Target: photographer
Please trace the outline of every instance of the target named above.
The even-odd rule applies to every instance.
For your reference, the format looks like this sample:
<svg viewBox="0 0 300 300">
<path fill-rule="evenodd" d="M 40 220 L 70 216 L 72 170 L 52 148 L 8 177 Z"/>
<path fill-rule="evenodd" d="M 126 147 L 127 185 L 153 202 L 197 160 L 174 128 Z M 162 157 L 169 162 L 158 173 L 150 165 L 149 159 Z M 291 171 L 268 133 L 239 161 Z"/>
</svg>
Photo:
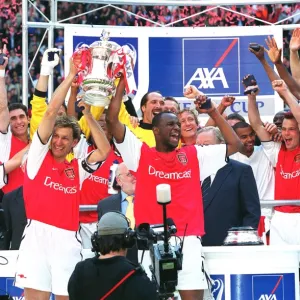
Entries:
<svg viewBox="0 0 300 300">
<path fill-rule="evenodd" d="M 91 258 L 77 264 L 75 269 L 69 281 L 68 289 L 70 300 L 97 300 L 101 299 L 118 300 L 131 300 L 146 299 L 153 300 L 158 299 L 155 287 L 150 281 L 142 269 L 125 258 L 127 250 L 136 242 L 131 233 L 128 222 L 125 216 L 118 212 L 108 212 L 102 216 L 97 226 L 97 231 L 92 238 L 92 242 L 94 249 L 101 255 L 98 257 Z"/>
</svg>

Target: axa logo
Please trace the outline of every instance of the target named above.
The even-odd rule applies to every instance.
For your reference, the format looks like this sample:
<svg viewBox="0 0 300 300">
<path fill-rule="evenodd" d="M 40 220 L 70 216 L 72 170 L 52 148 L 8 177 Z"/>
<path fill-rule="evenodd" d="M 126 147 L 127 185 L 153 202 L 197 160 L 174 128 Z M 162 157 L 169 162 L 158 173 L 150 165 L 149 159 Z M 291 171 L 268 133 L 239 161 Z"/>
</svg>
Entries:
<svg viewBox="0 0 300 300">
<path fill-rule="evenodd" d="M 215 89 L 215 82 L 218 81 L 222 84 L 224 88 L 228 89 L 229 87 L 227 80 L 225 76 L 224 71 L 222 67 L 221 67 L 216 68 L 214 67 L 210 69 L 208 68 L 197 68 L 193 75 L 192 76 L 189 80 L 186 85 L 188 86 L 191 85 L 196 85 L 198 89 Z"/>
<path fill-rule="evenodd" d="M 275 294 L 270 294 L 272 295 L 266 294 L 262 294 L 258 300 L 277 300 L 277 298 Z"/>
</svg>

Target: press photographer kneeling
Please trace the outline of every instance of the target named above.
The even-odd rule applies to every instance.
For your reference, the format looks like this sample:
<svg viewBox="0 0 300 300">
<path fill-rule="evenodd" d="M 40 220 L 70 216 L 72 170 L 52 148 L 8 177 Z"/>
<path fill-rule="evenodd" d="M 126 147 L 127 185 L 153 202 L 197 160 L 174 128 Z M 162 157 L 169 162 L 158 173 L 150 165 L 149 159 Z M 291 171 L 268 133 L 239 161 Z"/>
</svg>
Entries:
<svg viewBox="0 0 300 300">
<path fill-rule="evenodd" d="M 88 259 L 77 264 L 68 284 L 68 289 L 70 300 L 102 300 L 106 299 L 113 300 L 135 300 L 146 299 L 153 300 L 158 299 L 158 295 L 156 291 L 156 287 L 149 279 L 141 267 L 136 265 L 129 261 L 126 257 L 127 248 L 131 248 L 135 242 L 134 238 L 131 234 L 131 230 L 128 222 L 125 216 L 118 212 L 108 212 L 102 216 L 97 226 L 97 231 L 92 238 L 93 248 L 101 256 Z"/>
</svg>

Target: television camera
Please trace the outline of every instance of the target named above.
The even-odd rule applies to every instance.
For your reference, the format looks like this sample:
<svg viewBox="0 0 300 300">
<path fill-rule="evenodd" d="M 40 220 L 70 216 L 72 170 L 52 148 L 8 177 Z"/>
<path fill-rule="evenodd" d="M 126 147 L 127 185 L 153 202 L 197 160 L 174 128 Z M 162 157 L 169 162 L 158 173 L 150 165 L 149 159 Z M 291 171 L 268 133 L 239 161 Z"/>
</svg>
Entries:
<svg viewBox="0 0 300 300">
<path fill-rule="evenodd" d="M 174 221 L 167 217 L 167 212 L 166 205 L 171 202 L 171 198 L 170 185 L 166 184 L 161 184 L 156 187 L 157 197 L 157 202 L 163 206 L 163 224 L 151 225 L 147 223 L 143 223 L 138 226 L 136 230 L 136 234 L 137 248 L 140 250 L 149 250 L 150 252 L 151 263 L 150 270 L 152 274 L 152 280 L 156 283 L 160 299 L 167 299 L 173 296 L 178 282 L 178 270 L 182 270 L 183 253 L 182 255 L 183 240 L 174 246 L 169 241 L 171 237 L 179 239 L 180 238 L 175 235 L 177 231 Z M 157 229 L 162 228 L 163 226 L 163 231 Z"/>
</svg>

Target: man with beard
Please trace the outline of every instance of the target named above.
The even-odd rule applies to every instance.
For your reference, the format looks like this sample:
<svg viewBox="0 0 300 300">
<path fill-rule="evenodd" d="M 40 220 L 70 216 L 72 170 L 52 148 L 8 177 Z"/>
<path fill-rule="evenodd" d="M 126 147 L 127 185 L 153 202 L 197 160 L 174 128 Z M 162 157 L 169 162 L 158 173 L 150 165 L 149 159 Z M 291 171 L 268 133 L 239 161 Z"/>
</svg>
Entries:
<svg viewBox="0 0 300 300">
<path fill-rule="evenodd" d="M 200 113 L 207 113 L 213 118 L 223 135 L 227 145 L 215 145 L 204 147 L 191 145 L 177 149 L 180 138 L 180 123 L 176 115 L 170 112 L 162 112 L 153 117 L 153 133 L 155 137 L 156 146 L 152 148 L 138 140 L 130 130 L 120 123 L 118 116 L 121 103 L 116 97 L 111 101 L 107 114 L 107 124 L 115 139 L 116 145 L 122 156 L 124 162 L 130 170 L 137 171 L 137 177 L 134 208 L 134 213 L 136 225 L 146 222 L 152 224 L 162 224 L 161 206 L 156 203 L 156 186 L 161 183 L 170 184 L 171 188 L 172 201 L 168 208 L 168 215 L 172 217 L 177 227 L 178 236 L 185 236 L 183 251 L 183 268 L 178 273 L 178 289 L 183 300 L 203 300 L 203 290 L 208 288 L 203 268 L 202 246 L 200 236 L 204 235 L 204 225 L 203 208 L 200 181 L 214 173 L 226 164 L 226 155 L 230 155 L 240 150 L 241 144 L 237 136 L 225 120 L 214 107 L 207 109 L 201 109 L 202 102 L 196 100 L 195 105 Z M 185 92 L 185 96 L 194 100 L 201 93 L 194 87 L 188 87 Z M 122 77 L 119 84 L 125 87 L 124 81 Z"/>
<path fill-rule="evenodd" d="M 164 102 L 163 96 L 159 92 L 153 91 L 155 92 L 149 92 L 144 95 L 141 100 L 140 107 L 142 114 L 142 119 L 137 127 L 132 126 L 130 122 L 130 118 L 129 114 L 126 110 L 124 105 L 122 105 L 119 116 L 119 120 L 131 130 L 141 141 L 145 142 L 148 146 L 153 147 L 155 146 L 155 139 L 152 130 L 152 120 L 155 115 L 159 113 L 163 110 Z"/>
</svg>

